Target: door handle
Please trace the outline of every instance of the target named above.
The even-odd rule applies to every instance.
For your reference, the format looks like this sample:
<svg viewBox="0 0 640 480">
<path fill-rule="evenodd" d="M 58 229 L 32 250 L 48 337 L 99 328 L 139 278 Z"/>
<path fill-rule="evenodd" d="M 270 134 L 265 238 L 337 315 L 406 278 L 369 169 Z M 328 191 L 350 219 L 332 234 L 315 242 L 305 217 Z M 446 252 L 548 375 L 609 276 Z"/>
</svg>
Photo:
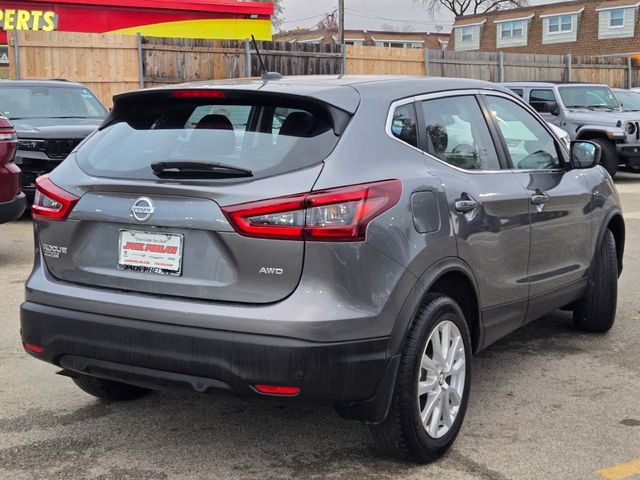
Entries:
<svg viewBox="0 0 640 480">
<path fill-rule="evenodd" d="M 473 211 L 481 205 L 479 203 L 466 193 L 463 193 L 460 199 L 456 201 L 454 205 L 457 212 L 462 213 L 467 213 Z"/>
<path fill-rule="evenodd" d="M 538 205 L 538 206 L 546 204 L 548 202 L 549 198 L 545 193 L 539 192 L 537 193 L 532 195 L 531 198 L 531 203 L 534 205 Z"/>
</svg>

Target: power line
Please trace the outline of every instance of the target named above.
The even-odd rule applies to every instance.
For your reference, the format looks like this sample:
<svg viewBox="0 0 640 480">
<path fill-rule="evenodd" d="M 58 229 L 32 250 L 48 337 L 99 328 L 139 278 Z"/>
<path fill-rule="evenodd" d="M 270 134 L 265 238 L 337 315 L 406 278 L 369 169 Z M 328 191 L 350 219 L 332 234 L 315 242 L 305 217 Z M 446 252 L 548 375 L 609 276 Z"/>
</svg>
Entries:
<svg viewBox="0 0 640 480">
<path fill-rule="evenodd" d="M 415 23 L 435 25 L 441 24 L 447 22 L 440 22 L 433 20 L 423 20 L 403 19 L 393 18 L 370 14 L 357 10 L 350 8 L 345 8 L 345 10 L 349 11 L 352 15 L 365 18 L 383 20 L 395 22 L 411 23 Z"/>
<path fill-rule="evenodd" d="M 326 13 L 322 13 L 320 14 L 308 17 L 293 20 L 289 20 L 281 22 L 283 24 L 293 23 L 298 22 L 324 17 L 326 16 Z"/>
</svg>

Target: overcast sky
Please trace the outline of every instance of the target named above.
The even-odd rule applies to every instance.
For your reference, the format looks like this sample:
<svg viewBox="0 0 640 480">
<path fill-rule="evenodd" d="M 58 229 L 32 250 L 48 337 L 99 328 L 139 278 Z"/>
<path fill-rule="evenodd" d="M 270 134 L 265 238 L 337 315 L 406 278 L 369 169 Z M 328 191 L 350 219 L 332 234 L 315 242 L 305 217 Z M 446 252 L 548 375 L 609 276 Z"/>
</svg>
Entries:
<svg viewBox="0 0 640 480">
<path fill-rule="evenodd" d="M 435 32 L 438 25 L 442 26 L 444 32 L 449 32 L 453 21 L 453 15 L 445 10 L 437 13 L 433 16 L 428 14 L 426 7 L 417 5 L 413 0 L 345 0 L 346 13 L 345 18 L 346 28 L 363 29 L 384 29 L 391 27 L 398 30 Z M 313 27 L 326 13 L 337 9 L 338 0 L 315 0 L 311 2 L 307 0 L 283 0 L 285 23 L 282 27 L 283 30 L 290 30 L 299 27 Z M 549 3 L 556 3 L 563 0 L 530 0 L 530 4 Z"/>
</svg>

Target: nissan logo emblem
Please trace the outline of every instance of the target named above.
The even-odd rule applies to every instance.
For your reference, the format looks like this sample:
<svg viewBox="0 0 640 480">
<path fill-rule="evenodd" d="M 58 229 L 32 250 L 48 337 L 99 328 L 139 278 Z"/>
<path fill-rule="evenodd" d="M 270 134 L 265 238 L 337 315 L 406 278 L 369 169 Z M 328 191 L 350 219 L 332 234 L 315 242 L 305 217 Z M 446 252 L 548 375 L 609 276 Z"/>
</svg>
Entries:
<svg viewBox="0 0 640 480">
<path fill-rule="evenodd" d="M 141 222 L 145 222 L 149 220 L 155 211 L 154 204 L 152 200 L 146 197 L 141 197 L 135 201 L 131 209 L 133 216 L 137 221 Z"/>
</svg>

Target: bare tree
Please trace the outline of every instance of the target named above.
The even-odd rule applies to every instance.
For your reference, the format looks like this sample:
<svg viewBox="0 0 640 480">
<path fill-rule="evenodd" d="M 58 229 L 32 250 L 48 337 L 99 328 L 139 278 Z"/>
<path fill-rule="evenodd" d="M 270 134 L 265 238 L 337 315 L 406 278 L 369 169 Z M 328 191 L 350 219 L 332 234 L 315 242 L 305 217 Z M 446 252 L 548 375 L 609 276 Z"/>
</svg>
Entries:
<svg viewBox="0 0 640 480">
<path fill-rule="evenodd" d="M 528 4 L 528 0 L 413 0 L 418 4 L 426 5 L 428 11 L 432 13 L 439 10 L 444 9 L 451 11 L 455 16 L 459 16 L 490 12 L 507 9 L 525 6 Z"/>
<path fill-rule="evenodd" d="M 274 12 L 272 18 L 272 24 L 275 29 L 279 30 L 283 22 L 284 7 L 282 5 L 282 0 L 256 0 L 262 2 L 269 2 L 274 4 Z"/>
<path fill-rule="evenodd" d="M 379 26 L 383 31 L 403 33 L 408 33 L 413 32 L 417 29 L 414 23 L 409 22 L 405 22 L 401 25 L 396 25 L 389 23 L 383 23 Z"/>
<path fill-rule="evenodd" d="M 335 10 L 326 14 L 315 26 L 317 30 L 321 30 L 326 33 L 327 32 L 336 32 L 339 28 L 339 21 L 338 12 L 339 11 Z"/>
</svg>

